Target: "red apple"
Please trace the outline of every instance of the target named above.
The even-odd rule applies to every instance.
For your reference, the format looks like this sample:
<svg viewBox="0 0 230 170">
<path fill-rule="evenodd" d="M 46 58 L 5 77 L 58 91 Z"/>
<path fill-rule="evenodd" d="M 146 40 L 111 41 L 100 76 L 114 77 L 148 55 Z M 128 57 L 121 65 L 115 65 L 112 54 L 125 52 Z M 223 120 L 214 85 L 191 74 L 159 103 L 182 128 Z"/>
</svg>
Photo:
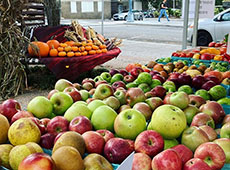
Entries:
<svg viewBox="0 0 230 170">
<path fill-rule="evenodd" d="M 145 101 L 146 98 L 144 92 L 139 88 L 129 88 L 126 93 L 126 96 L 125 97 L 127 102 L 130 106 L 134 106 L 136 103 Z"/>
<path fill-rule="evenodd" d="M 94 88 L 95 84 L 95 81 L 91 78 L 86 78 L 84 79 L 83 79 L 81 84 L 83 84 L 87 82 L 90 82 L 93 86 Z"/>
<path fill-rule="evenodd" d="M 208 47 L 215 47 L 216 42 L 215 44 L 215 42 L 210 42 L 208 45 Z"/>
<path fill-rule="evenodd" d="M 172 149 L 168 149 L 162 152 L 161 152 L 155 156 L 152 160 L 152 169 L 155 170 L 182 170 L 182 161 L 180 157 L 176 151 Z"/>
<path fill-rule="evenodd" d="M 58 133 L 63 132 L 68 130 L 69 123 L 67 119 L 62 116 L 57 116 L 53 118 L 52 118 L 47 125 L 47 131 L 50 133 Z"/>
<path fill-rule="evenodd" d="M 189 98 L 190 104 L 195 105 L 198 109 L 201 105 L 206 103 L 205 99 L 200 96 L 194 95 L 189 95 Z"/>
<path fill-rule="evenodd" d="M 43 123 L 43 124 L 46 128 L 48 123 L 49 123 L 50 119 L 48 118 L 43 118 L 39 120 Z"/>
<path fill-rule="evenodd" d="M 96 82 L 95 83 L 95 89 L 98 85 L 103 84 L 108 84 L 108 82 L 104 80 L 100 80 Z"/>
<path fill-rule="evenodd" d="M 21 110 L 21 107 L 18 101 L 14 99 L 8 99 L 4 101 L 3 102 L 1 105 L 0 110 L 0 114 L 4 115 L 9 121 L 10 122 L 12 118 L 17 112 Z"/>
<path fill-rule="evenodd" d="M 120 71 L 119 69 L 119 73 L 123 75 L 124 76 L 128 75 L 129 74 L 125 69 L 121 69 Z"/>
<path fill-rule="evenodd" d="M 206 163 L 202 160 L 198 158 L 193 158 L 191 159 L 184 164 L 183 169 L 184 170 L 212 170 L 207 163 Z"/>
<path fill-rule="evenodd" d="M 69 129 L 70 131 L 74 131 L 79 133 L 82 134 L 87 131 L 91 131 L 92 129 L 92 125 L 90 121 L 87 117 L 83 116 L 78 116 L 74 118 L 69 124 Z"/>
<path fill-rule="evenodd" d="M 94 88 L 93 84 L 89 82 L 84 82 L 86 83 L 82 84 L 82 88 L 88 91 L 89 91 Z"/>
<path fill-rule="evenodd" d="M 112 86 L 113 90 L 115 91 L 120 87 L 124 87 L 122 88 L 126 89 L 126 84 L 122 81 L 117 81 L 113 83 Z"/>
<path fill-rule="evenodd" d="M 208 114 L 212 117 L 216 124 L 221 123 L 225 115 L 225 113 L 223 107 L 218 103 L 214 101 L 206 101 L 208 102 L 200 107 L 201 112 Z"/>
<path fill-rule="evenodd" d="M 104 147 L 105 143 L 105 141 L 103 137 L 98 132 L 92 131 L 88 131 L 83 134 L 82 135 L 82 136 L 84 139 L 86 146 L 87 153 L 95 153 L 102 154 L 103 152 Z"/>
<path fill-rule="evenodd" d="M 152 113 L 151 107 L 146 103 L 144 102 L 140 102 L 136 103 L 133 107 L 133 109 L 135 109 L 139 111 L 140 112 L 145 116 L 146 120 L 150 120 Z"/>
<path fill-rule="evenodd" d="M 210 81 L 205 82 L 202 86 L 201 88 L 207 90 L 208 91 L 209 90 L 217 84 L 215 82 L 210 80 Z"/>
<path fill-rule="evenodd" d="M 192 87 L 197 88 L 195 89 L 200 89 L 205 82 L 205 80 L 204 76 L 200 75 L 195 76 L 192 80 Z"/>
<path fill-rule="evenodd" d="M 182 161 L 182 165 L 183 165 L 189 160 L 193 158 L 193 153 L 189 148 L 182 144 L 178 144 L 180 145 L 177 145 L 171 148 L 172 149 L 174 149 L 179 155 Z"/>
<path fill-rule="evenodd" d="M 191 76 L 184 73 L 180 74 L 178 77 L 178 81 L 180 85 L 191 85 L 192 81 L 192 80 Z"/>
<path fill-rule="evenodd" d="M 46 127 L 44 125 L 38 118 L 34 117 L 29 117 L 29 119 L 30 119 L 36 124 L 39 129 L 41 133 L 41 135 L 45 134 L 46 132 Z"/>
<path fill-rule="evenodd" d="M 206 77 L 205 80 L 208 81 L 212 81 L 216 83 L 216 85 L 219 85 L 220 84 L 220 80 L 215 76 L 209 75 L 211 76 Z"/>
<path fill-rule="evenodd" d="M 111 77 L 112 76 L 116 74 L 119 73 L 119 70 L 115 69 L 110 69 L 109 74 L 110 72 Z"/>
<path fill-rule="evenodd" d="M 136 79 L 131 75 L 127 75 L 125 76 L 124 77 L 124 81 L 128 83 L 132 82 Z"/>
<path fill-rule="evenodd" d="M 194 116 L 190 126 L 196 126 L 198 127 L 203 125 L 207 125 L 213 128 L 215 128 L 215 123 L 211 116 L 205 113 L 199 113 Z"/>
<path fill-rule="evenodd" d="M 150 74 L 153 78 L 153 75 L 157 74 L 161 74 L 159 72 L 155 70 L 151 70 L 150 73 Z"/>
<path fill-rule="evenodd" d="M 201 55 L 200 58 L 202 60 L 211 60 L 212 58 L 210 54 L 209 53 L 205 53 Z"/>
<path fill-rule="evenodd" d="M 68 87 L 64 89 L 64 92 L 70 95 L 72 98 L 74 102 L 82 100 L 81 99 L 81 95 L 79 91 L 74 87 L 70 86 L 72 87 Z"/>
<path fill-rule="evenodd" d="M 163 103 L 166 104 L 170 104 L 170 100 L 169 102 L 170 96 L 174 93 L 171 92 L 167 93 L 167 94 L 164 98 Z"/>
<path fill-rule="evenodd" d="M 212 142 L 208 142 L 200 145 L 196 150 L 194 154 L 194 158 L 199 158 L 204 161 L 210 166 L 212 170 L 217 170 L 221 169 L 224 165 L 226 158 L 225 154 L 223 150 L 218 144 Z"/>
<path fill-rule="evenodd" d="M 112 138 L 106 142 L 104 149 L 104 154 L 106 158 L 109 162 L 118 164 L 122 163 L 125 158 L 130 155 L 133 151 L 134 150 L 127 140 L 120 138 Z"/>
<path fill-rule="evenodd" d="M 21 118 L 30 117 L 34 117 L 32 113 L 27 111 L 22 110 L 20 111 L 19 111 L 13 116 L 11 120 L 11 124 L 17 120 Z"/>
<path fill-rule="evenodd" d="M 141 153 L 135 153 L 134 156 L 132 166 L 132 170 L 152 170 L 151 165 L 151 159 L 147 154 Z"/>
<path fill-rule="evenodd" d="M 203 125 L 199 127 L 201 129 L 206 133 L 210 141 L 212 141 L 216 139 L 217 138 L 217 134 L 215 130 L 211 127 L 207 125 Z"/>
<path fill-rule="evenodd" d="M 151 157 L 153 157 L 163 150 L 164 148 L 164 140 L 162 136 L 157 132 L 153 130 L 147 130 L 145 131 L 140 133 L 137 137 L 135 141 L 135 151 L 137 152 L 141 152 L 146 154 Z"/>
<path fill-rule="evenodd" d="M 163 84 L 165 82 L 165 78 L 161 75 L 160 74 L 156 74 L 152 76 L 152 79 L 157 79 Z"/>
<path fill-rule="evenodd" d="M 114 138 L 114 134 L 108 130 L 104 129 L 100 129 L 100 130 L 95 131 L 102 135 L 106 143 L 109 139 Z"/>
<path fill-rule="evenodd" d="M 57 91 L 59 90 L 54 89 L 52 90 L 48 93 L 47 98 L 50 99 L 52 95 L 60 91 Z"/>
<path fill-rule="evenodd" d="M 135 78 L 137 78 L 140 73 L 145 71 L 140 67 L 134 67 L 130 72 L 131 75 Z"/>
<path fill-rule="evenodd" d="M 158 86 L 155 87 L 150 91 L 154 93 L 152 94 L 156 94 L 154 95 L 163 99 L 165 96 L 167 91 L 166 90 L 163 86 L 158 85 Z"/>
<path fill-rule="evenodd" d="M 52 148 L 54 144 L 54 140 L 56 136 L 54 133 L 47 133 L 43 135 L 42 134 L 39 144 L 40 146 L 47 149 L 52 149 Z"/>
<path fill-rule="evenodd" d="M 22 160 L 22 161 L 19 165 L 18 170 L 56 170 L 56 168 L 55 164 L 53 160 L 48 154 L 42 153 L 35 153 L 31 154 Z"/>
</svg>

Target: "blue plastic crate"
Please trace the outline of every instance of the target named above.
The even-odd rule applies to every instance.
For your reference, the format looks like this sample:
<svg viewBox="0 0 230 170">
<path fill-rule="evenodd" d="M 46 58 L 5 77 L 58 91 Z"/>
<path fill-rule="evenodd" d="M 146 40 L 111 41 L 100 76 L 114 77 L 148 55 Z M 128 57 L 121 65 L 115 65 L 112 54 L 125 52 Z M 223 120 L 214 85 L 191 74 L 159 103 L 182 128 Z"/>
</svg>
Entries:
<svg viewBox="0 0 230 170">
<path fill-rule="evenodd" d="M 227 93 L 227 96 L 230 96 L 230 85 L 219 84 L 222 86 L 226 89 Z"/>
<path fill-rule="evenodd" d="M 230 105 L 228 105 L 222 104 L 222 106 L 225 112 L 225 114 L 230 114 Z"/>
<path fill-rule="evenodd" d="M 225 164 L 223 168 L 220 170 L 230 170 L 230 164 Z"/>
<path fill-rule="evenodd" d="M 191 61 L 191 58 L 183 57 L 175 57 L 173 56 L 171 57 L 172 61 L 176 61 L 181 60 Z"/>
</svg>

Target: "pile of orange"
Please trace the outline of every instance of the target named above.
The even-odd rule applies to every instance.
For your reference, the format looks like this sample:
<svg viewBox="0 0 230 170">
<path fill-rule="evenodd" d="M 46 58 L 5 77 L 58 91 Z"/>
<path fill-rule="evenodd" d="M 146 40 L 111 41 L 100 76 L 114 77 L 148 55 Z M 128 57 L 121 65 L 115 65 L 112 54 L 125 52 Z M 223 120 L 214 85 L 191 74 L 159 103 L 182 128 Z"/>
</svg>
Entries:
<svg viewBox="0 0 230 170">
<path fill-rule="evenodd" d="M 89 40 L 81 42 L 67 41 L 64 43 L 59 43 L 59 45 L 54 46 L 53 43 L 49 43 L 49 41 L 57 41 L 55 40 L 49 40 L 47 43 L 50 47 L 51 48 L 49 54 L 50 56 L 55 57 L 59 56 L 60 57 L 66 57 L 83 56 L 97 54 L 105 53 L 107 52 L 106 45 L 102 45 L 98 46 L 94 44 L 93 44 L 92 40 Z M 55 44 L 58 42 L 54 42 Z M 52 45 L 49 45 L 50 44 Z"/>
<path fill-rule="evenodd" d="M 52 57 L 67 57 L 82 56 L 98 54 L 105 53 L 107 52 L 106 45 L 103 44 L 99 46 L 94 44 L 92 40 L 88 40 L 81 42 L 67 41 L 64 43 L 60 43 L 56 40 L 50 40 L 45 43 L 36 41 L 35 41 L 31 43 L 35 45 L 38 47 L 38 51 L 34 50 L 29 44 L 28 51 L 30 55 L 30 56 L 45 57 L 49 56 L 48 55 Z"/>
</svg>

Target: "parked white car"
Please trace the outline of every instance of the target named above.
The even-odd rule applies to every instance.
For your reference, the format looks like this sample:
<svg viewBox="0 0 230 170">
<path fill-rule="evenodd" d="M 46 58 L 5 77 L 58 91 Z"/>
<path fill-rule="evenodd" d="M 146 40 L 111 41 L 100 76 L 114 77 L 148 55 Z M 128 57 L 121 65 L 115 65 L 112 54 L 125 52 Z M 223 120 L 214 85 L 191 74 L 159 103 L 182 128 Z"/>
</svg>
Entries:
<svg viewBox="0 0 230 170">
<path fill-rule="evenodd" d="M 128 15 L 128 10 L 122 12 L 121 13 L 117 13 L 113 15 L 113 20 L 117 21 L 118 20 L 125 20 L 126 22 Z M 137 10 L 132 10 L 133 15 L 135 20 L 143 20 L 144 16 L 144 15 L 141 11 Z"/>
<path fill-rule="evenodd" d="M 213 19 L 200 19 L 198 25 L 198 32 L 197 45 L 200 46 L 206 46 L 211 42 L 213 41 L 218 42 L 224 39 L 224 36 L 229 33 L 230 33 L 230 8 L 228 9 L 223 11 L 215 16 L 214 17 Z M 193 32 L 193 24 L 191 24 L 188 29 L 188 41 L 191 42 L 192 42 Z"/>
</svg>

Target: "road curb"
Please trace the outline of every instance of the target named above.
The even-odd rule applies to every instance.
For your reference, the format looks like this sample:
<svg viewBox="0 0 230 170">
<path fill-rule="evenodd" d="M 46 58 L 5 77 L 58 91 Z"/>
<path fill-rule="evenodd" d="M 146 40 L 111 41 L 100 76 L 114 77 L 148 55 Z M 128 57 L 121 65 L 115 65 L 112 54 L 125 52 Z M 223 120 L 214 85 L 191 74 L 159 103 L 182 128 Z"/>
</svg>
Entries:
<svg viewBox="0 0 230 170">
<path fill-rule="evenodd" d="M 176 25 L 164 24 L 157 24 L 151 23 L 153 24 L 147 23 L 140 23 L 142 24 L 138 23 L 134 23 L 136 22 L 132 23 L 127 22 L 122 24 L 129 25 L 137 25 L 152 26 L 157 26 L 162 27 L 160 26 L 169 27 L 182 28 L 184 27 L 180 25 Z"/>
</svg>

